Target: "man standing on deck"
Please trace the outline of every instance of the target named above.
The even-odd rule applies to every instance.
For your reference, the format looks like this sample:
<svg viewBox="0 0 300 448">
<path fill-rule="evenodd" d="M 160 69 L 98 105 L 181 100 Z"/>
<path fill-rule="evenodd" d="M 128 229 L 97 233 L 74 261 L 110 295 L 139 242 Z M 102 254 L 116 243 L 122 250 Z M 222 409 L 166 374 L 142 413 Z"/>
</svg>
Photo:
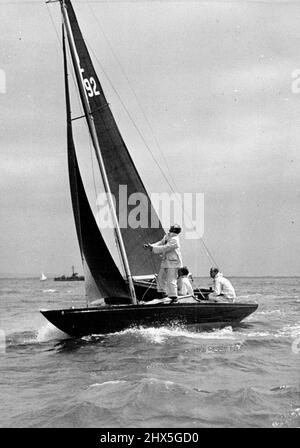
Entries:
<svg viewBox="0 0 300 448">
<path fill-rule="evenodd" d="M 230 281 L 224 277 L 222 273 L 221 274 L 217 268 L 211 268 L 210 271 L 210 277 L 213 279 L 214 283 L 214 291 L 210 296 L 211 299 L 215 299 L 217 301 L 235 302 L 236 297 L 235 291 Z"/>
<path fill-rule="evenodd" d="M 178 269 L 182 267 L 182 260 L 180 248 L 179 235 L 181 231 L 181 227 L 177 224 L 175 224 L 170 227 L 168 234 L 166 234 L 162 240 L 156 243 L 151 244 L 149 243 L 144 245 L 144 249 L 150 249 L 155 254 L 161 255 L 162 259 L 160 270 L 157 279 L 157 291 L 166 295 L 174 301 L 176 301 L 178 293 L 177 288 L 177 283 Z"/>
</svg>

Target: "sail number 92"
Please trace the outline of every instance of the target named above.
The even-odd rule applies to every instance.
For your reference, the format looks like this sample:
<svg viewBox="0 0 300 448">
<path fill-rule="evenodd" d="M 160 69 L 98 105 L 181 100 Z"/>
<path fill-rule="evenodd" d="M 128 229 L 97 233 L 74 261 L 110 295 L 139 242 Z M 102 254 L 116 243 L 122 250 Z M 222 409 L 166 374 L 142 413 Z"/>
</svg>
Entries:
<svg viewBox="0 0 300 448">
<path fill-rule="evenodd" d="M 97 87 L 96 81 L 95 81 L 94 77 L 86 78 L 83 77 L 84 68 L 83 70 L 81 67 L 80 71 L 81 71 L 83 83 L 86 91 L 89 97 L 97 96 L 100 95 L 100 92 Z"/>
</svg>

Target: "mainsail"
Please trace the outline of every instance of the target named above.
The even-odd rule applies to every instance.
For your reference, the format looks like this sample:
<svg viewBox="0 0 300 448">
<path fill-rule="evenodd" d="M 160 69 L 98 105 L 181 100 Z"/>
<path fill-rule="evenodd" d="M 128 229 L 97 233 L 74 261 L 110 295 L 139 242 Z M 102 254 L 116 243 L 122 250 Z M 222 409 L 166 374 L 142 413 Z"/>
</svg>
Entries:
<svg viewBox="0 0 300 448">
<path fill-rule="evenodd" d="M 79 61 L 83 81 L 90 108 L 94 121 L 98 139 L 111 191 L 116 201 L 116 210 L 132 276 L 146 275 L 158 272 L 159 266 L 159 261 L 157 257 L 152 257 L 144 252 L 143 243 L 156 241 L 162 239 L 164 231 L 144 186 L 117 126 L 104 94 L 81 32 L 70 0 L 65 0 L 69 20 Z M 143 227 L 133 228 L 129 226 L 126 218 L 126 224 L 122 226 L 122 217 L 127 216 L 136 205 L 126 205 L 126 210 L 120 210 L 119 189 L 123 184 L 127 189 L 127 197 L 136 193 L 142 194 L 147 200 L 138 204 L 142 215 L 148 217 L 148 223 L 143 223 Z M 155 227 L 151 227 L 151 223 L 155 223 Z"/>
<path fill-rule="evenodd" d="M 115 263 L 106 245 L 100 232 L 89 204 L 84 188 L 79 169 L 76 155 L 72 129 L 69 89 L 67 75 L 66 49 L 64 35 L 63 38 L 64 65 L 65 77 L 65 90 L 66 100 L 67 122 L 68 158 L 68 163 L 70 186 L 73 210 L 77 234 L 82 258 L 86 267 L 85 272 L 89 274 L 86 279 L 88 292 L 92 290 L 95 298 L 95 292 L 94 283 L 95 283 L 102 297 L 128 297 L 129 293 L 128 288 Z"/>
</svg>

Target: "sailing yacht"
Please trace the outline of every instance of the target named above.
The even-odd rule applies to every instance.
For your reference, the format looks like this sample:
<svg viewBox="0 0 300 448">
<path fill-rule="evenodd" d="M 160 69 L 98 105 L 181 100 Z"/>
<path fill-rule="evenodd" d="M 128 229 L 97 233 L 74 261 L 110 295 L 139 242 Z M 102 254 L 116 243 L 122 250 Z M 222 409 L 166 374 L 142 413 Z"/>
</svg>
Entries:
<svg viewBox="0 0 300 448">
<path fill-rule="evenodd" d="M 213 303 L 205 300 L 211 291 L 207 288 L 195 289 L 195 296 L 187 304 L 181 301 L 171 304 L 153 301 L 158 295 L 156 291 L 155 276 L 159 270 L 159 259 L 148 255 L 142 246 L 146 243 L 162 240 L 165 232 L 151 202 L 144 185 L 119 130 L 104 93 L 86 45 L 70 0 L 59 0 L 63 21 L 62 40 L 65 86 L 68 164 L 71 198 L 75 224 L 85 276 L 86 289 L 88 301 L 86 307 L 54 310 L 41 310 L 42 314 L 59 329 L 72 336 L 82 336 L 92 334 L 102 334 L 120 331 L 133 326 L 158 326 L 174 324 L 218 327 L 238 323 L 257 309 L 257 304 L 247 303 Z M 78 163 L 73 135 L 73 121 L 79 119 L 86 121 L 110 209 L 116 242 L 122 265 L 121 270 L 116 264 L 110 248 L 106 242 L 96 221 L 88 200 Z M 142 227 L 120 226 L 119 205 L 119 185 L 126 185 L 128 196 L 135 193 L 142 193 L 149 199 L 147 205 L 150 209 L 148 225 Z M 72 117 L 68 73 L 68 63 L 69 57 L 75 74 L 76 86 L 80 97 L 83 113 L 81 117 Z M 151 227 L 153 216 L 159 224 Z M 117 203 L 112 200 L 113 195 Z"/>
<path fill-rule="evenodd" d="M 48 279 L 47 278 L 46 275 L 42 272 L 40 277 L 40 281 L 44 281 Z"/>
</svg>

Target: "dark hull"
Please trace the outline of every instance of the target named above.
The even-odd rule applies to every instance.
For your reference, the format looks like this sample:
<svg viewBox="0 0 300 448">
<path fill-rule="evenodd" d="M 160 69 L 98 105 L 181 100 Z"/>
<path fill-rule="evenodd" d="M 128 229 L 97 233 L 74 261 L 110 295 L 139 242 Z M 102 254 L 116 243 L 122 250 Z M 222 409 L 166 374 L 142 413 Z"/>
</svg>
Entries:
<svg viewBox="0 0 300 448">
<path fill-rule="evenodd" d="M 62 282 L 69 281 L 67 282 L 74 281 L 84 281 L 84 278 L 74 278 L 76 279 L 72 278 L 54 278 L 54 281 L 58 281 Z"/>
<path fill-rule="evenodd" d="M 198 303 L 183 304 L 135 305 L 126 305 L 106 307 L 99 308 L 99 307 L 42 311 L 41 312 L 49 321 L 59 329 L 71 336 L 79 337 L 92 334 L 106 334 L 121 331 L 133 327 L 143 326 L 148 327 L 156 327 L 176 324 L 185 326 L 190 325 L 197 325 L 205 327 L 220 327 L 238 323 L 257 309 L 258 304 L 228 303 Z"/>
<path fill-rule="evenodd" d="M 55 276 L 54 281 L 84 281 L 84 276 L 75 276 L 67 277 L 61 276 L 63 277 L 56 277 Z"/>
</svg>

